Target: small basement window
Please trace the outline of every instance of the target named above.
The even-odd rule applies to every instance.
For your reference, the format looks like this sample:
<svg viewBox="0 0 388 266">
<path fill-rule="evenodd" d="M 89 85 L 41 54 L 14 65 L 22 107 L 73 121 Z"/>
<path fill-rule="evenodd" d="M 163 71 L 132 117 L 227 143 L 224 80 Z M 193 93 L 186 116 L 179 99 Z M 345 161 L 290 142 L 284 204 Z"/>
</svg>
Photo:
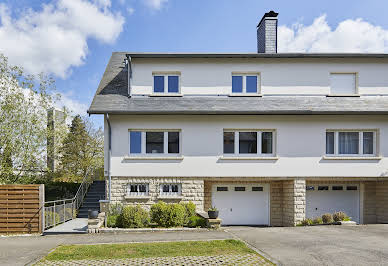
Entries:
<svg viewBox="0 0 388 266">
<path fill-rule="evenodd" d="M 252 187 L 252 191 L 263 191 L 263 187 Z"/>
<path fill-rule="evenodd" d="M 318 186 L 318 191 L 322 191 L 329 190 L 329 187 L 327 186 Z"/>
<path fill-rule="evenodd" d="M 332 186 L 332 190 L 339 191 L 339 190 L 343 190 L 343 186 Z"/>
<path fill-rule="evenodd" d="M 149 184 L 129 184 L 128 187 L 128 195 L 131 196 L 147 196 L 149 193 Z"/>
<path fill-rule="evenodd" d="M 163 184 L 161 185 L 160 186 L 160 195 L 165 196 L 177 196 L 181 195 L 181 191 L 182 189 L 181 184 Z"/>
<path fill-rule="evenodd" d="M 245 191 L 245 187 L 235 187 L 235 191 Z"/>
<path fill-rule="evenodd" d="M 310 191 L 315 189 L 314 186 L 306 186 L 306 191 Z"/>
<path fill-rule="evenodd" d="M 347 190 L 354 190 L 352 191 L 357 190 L 357 186 L 347 186 Z"/>
<path fill-rule="evenodd" d="M 217 187 L 217 191 L 228 191 L 228 187 Z"/>
</svg>

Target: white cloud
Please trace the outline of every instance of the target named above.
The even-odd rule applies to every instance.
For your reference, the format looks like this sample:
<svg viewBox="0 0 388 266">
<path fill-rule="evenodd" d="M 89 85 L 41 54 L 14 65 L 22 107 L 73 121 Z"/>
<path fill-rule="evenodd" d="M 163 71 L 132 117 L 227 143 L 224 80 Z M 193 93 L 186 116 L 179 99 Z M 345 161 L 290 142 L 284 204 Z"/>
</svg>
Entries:
<svg viewBox="0 0 388 266">
<path fill-rule="evenodd" d="M 135 12 L 135 9 L 130 7 L 128 7 L 127 10 L 128 14 L 131 15 Z"/>
<path fill-rule="evenodd" d="M 118 13 L 110 12 L 111 0 L 56 0 L 48 4 L 42 6 L 42 10 L 36 11 L 29 9 L 21 14 L 16 18 L 12 18 L 9 8 L 4 4 L 0 4 L 0 52 L 6 55 L 12 64 L 20 65 L 24 67 L 27 72 L 34 74 L 41 72 L 53 73 L 61 77 L 66 77 L 72 66 L 80 66 L 84 61 L 88 53 L 88 48 L 87 41 L 92 38 L 102 42 L 110 44 L 114 42 L 123 30 L 124 18 Z"/>
<path fill-rule="evenodd" d="M 157 10 L 162 9 L 160 8 L 164 5 L 163 4 L 168 2 L 168 0 L 142 0 L 146 6 L 147 6 L 153 9 Z"/>
<path fill-rule="evenodd" d="M 376 53 L 388 53 L 388 31 L 378 26 L 373 25 L 360 18 L 355 20 L 348 19 L 343 21 L 338 24 L 337 28 L 333 29 L 329 26 L 326 20 L 326 15 L 322 15 L 314 20 L 312 24 L 307 26 L 299 23 L 294 24 L 290 27 L 284 26 L 280 26 L 278 30 L 279 52 L 331 52 Z"/>
<path fill-rule="evenodd" d="M 65 93 L 59 93 L 60 98 L 54 104 L 56 108 L 61 109 L 64 107 L 69 111 L 71 115 L 76 115 L 78 114 L 82 116 L 88 115 L 87 114 L 88 105 L 85 104 L 76 100 L 72 99 L 71 94 L 72 93 L 63 94 Z"/>
</svg>

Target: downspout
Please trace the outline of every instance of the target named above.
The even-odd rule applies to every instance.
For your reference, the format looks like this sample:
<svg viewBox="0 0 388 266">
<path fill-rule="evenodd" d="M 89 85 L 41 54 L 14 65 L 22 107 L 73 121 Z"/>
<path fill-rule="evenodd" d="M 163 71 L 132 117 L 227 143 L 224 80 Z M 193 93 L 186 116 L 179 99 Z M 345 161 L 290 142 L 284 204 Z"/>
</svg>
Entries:
<svg viewBox="0 0 388 266">
<path fill-rule="evenodd" d="M 109 113 L 106 114 L 106 115 L 108 127 L 108 179 L 109 185 L 108 202 L 110 202 L 111 198 L 111 126 L 109 118 Z"/>
</svg>

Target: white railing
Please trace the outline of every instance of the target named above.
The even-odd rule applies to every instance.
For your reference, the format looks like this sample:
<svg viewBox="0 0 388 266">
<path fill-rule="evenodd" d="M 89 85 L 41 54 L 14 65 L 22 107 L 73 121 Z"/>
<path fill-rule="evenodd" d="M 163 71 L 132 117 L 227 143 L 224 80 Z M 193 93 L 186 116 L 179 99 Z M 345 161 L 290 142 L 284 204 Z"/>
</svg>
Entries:
<svg viewBox="0 0 388 266">
<path fill-rule="evenodd" d="M 60 200 L 48 201 L 44 203 L 44 229 L 48 229 L 57 225 L 76 218 L 77 212 L 81 205 L 90 185 L 93 181 L 88 174 L 86 175 L 78 189 L 76 194 L 73 198 Z"/>
</svg>

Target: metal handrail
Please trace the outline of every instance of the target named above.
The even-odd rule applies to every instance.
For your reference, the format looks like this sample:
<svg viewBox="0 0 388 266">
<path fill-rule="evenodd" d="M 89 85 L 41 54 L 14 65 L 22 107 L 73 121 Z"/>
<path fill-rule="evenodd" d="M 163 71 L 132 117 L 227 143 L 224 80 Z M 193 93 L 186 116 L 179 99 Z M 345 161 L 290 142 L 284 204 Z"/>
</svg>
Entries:
<svg viewBox="0 0 388 266">
<path fill-rule="evenodd" d="M 76 218 L 75 211 L 79 209 L 87 192 L 90 185 L 94 180 L 91 177 L 90 179 L 88 174 L 86 174 L 74 197 L 68 199 L 64 199 L 51 201 L 46 201 L 44 204 L 44 215 L 45 219 L 44 228 L 45 229 L 56 226 L 56 225 Z M 63 208 L 63 213 L 61 209 L 60 211 L 62 213 L 57 213 L 58 207 L 59 209 Z M 71 210 L 70 215 L 67 213 Z M 71 207 L 67 207 L 70 203 Z M 46 206 L 46 204 L 50 205 L 52 206 Z"/>
</svg>

